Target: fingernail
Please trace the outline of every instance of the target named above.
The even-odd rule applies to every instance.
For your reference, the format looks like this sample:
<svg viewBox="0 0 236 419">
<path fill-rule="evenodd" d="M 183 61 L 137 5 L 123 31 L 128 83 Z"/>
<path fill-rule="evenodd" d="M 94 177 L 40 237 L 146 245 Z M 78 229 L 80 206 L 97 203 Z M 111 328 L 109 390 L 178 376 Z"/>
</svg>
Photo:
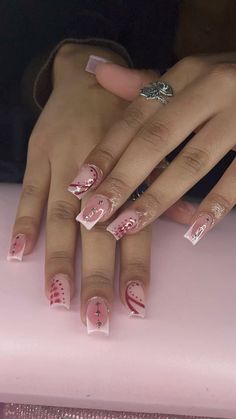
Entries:
<svg viewBox="0 0 236 419">
<path fill-rule="evenodd" d="M 98 63 L 103 62 L 107 62 L 109 61 L 101 57 L 94 55 L 90 55 L 85 70 L 86 71 L 93 74 L 96 74 L 96 68 Z"/>
<path fill-rule="evenodd" d="M 12 240 L 10 246 L 9 252 L 7 258 L 8 262 L 9 261 L 15 260 L 22 261 L 26 244 L 26 238 L 25 234 L 18 233 Z"/>
<path fill-rule="evenodd" d="M 86 205 L 82 211 L 80 212 L 76 218 L 76 220 L 86 227 L 87 230 L 89 230 L 106 214 L 107 214 L 110 208 L 111 204 L 109 200 L 105 196 L 101 195 L 96 195 L 89 199 Z"/>
<path fill-rule="evenodd" d="M 86 192 L 97 187 L 101 180 L 103 175 L 102 171 L 97 166 L 90 164 L 86 164 L 81 167 L 81 168 L 77 176 L 70 185 L 69 184 L 68 190 L 80 199 L 84 196 Z"/>
<path fill-rule="evenodd" d="M 88 301 L 86 317 L 87 329 L 88 334 L 97 333 L 102 333 L 106 335 L 109 335 L 109 312 L 108 307 L 106 303 L 102 298 L 98 297 L 93 297 Z"/>
<path fill-rule="evenodd" d="M 125 299 L 127 306 L 129 310 L 129 316 L 136 317 L 140 317 L 144 318 L 145 316 L 145 295 L 143 286 L 141 282 L 139 281 L 132 281 L 127 284 L 127 285 L 125 293 Z"/>
<path fill-rule="evenodd" d="M 50 306 L 53 307 L 64 307 L 68 309 L 70 308 L 70 284 L 68 275 L 59 273 L 60 274 L 57 274 L 53 277 L 50 289 Z"/>
<path fill-rule="evenodd" d="M 187 239 L 194 245 L 196 245 L 206 234 L 212 227 L 214 223 L 214 219 L 211 215 L 206 213 L 201 213 L 203 214 L 200 214 L 184 236 Z"/>
<path fill-rule="evenodd" d="M 126 233 L 132 230 L 138 225 L 140 216 L 139 215 L 136 211 L 132 210 L 129 210 L 125 211 L 119 216 L 110 224 L 108 225 L 107 230 L 108 231 L 118 240 L 122 238 Z"/>
</svg>

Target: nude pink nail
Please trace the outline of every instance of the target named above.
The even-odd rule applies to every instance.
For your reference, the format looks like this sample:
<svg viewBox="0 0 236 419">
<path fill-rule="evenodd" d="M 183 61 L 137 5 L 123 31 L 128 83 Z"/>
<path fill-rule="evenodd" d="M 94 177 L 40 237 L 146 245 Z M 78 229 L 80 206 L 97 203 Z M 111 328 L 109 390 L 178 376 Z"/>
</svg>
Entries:
<svg viewBox="0 0 236 419">
<path fill-rule="evenodd" d="M 99 297 L 92 297 L 88 302 L 86 315 L 87 329 L 88 334 L 97 333 L 102 333 L 106 335 L 109 335 L 109 312 L 107 304 L 106 304 L 105 300 Z"/>
<path fill-rule="evenodd" d="M 126 233 L 132 230 L 138 225 L 140 216 L 139 215 L 135 210 L 126 210 L 119 216 L 110 224 L 108 225 L 107 230 L 108 231 L 118 240 L 122 238 Z"/>
<path fill-rule="evenodd" d="M 68 309 L 70 308 L 70 284 L 68 275 L 60 273 L 54 276 L 51 283 L 50 292 L 50 306 L 53 307 L 64 307 Z"/>
<path fill-rule="evenodd" d="M 98 63 L 104 62 L 104 63 L 109 61 L 103 58 L 95 55 L 90 55 L 85 70 L 86 71 L 93 74 L 96 74 L 96 68 Z"/>
<path fill-rule="evenodd" d="M 97 187 L 101 181 L 103 174 L 101 170 L 97 166 L 90 164 L 86 164 L 81 167 L 81 168 L 78 174 L 71 184 L 69 185 L 68 190 L 80 199 L 85 195 L 85 193 Z"/>
<path fill-rule="evenodd" d="M 145 316 L 145 295 L 143 286 L 141 282 L 139 281 L 132 281 L 127 284 L 127 285 L 125 293 L 125 298 L 126 304 L 129 310 L 129 315 L 133 317 L 140 317 L 144 318 Z"/>
<path fill-rule="evenodd" d="M 7 258 L 8 262 L 9 261 L 15 260 L 22 261 L 26 244 L 26 238 L 25 234 L 18 233 L 12 240 Z"/>
<path fill-rule="evenodd" d="M 192 225 L 189 229 L 185 234 L 184 237 L 190 241 L 193 245 L 196 245 L 207 233 L 213 227 L 214 223 L 214 219 L 211 215 L 206 213 L 201 213 L 203 214 L 200 214 Z"/>
<path fill-rule="evenodd" d="M 76 218 L 76 220 L 86 227 L 86 229 L 90 230 L 103 216 L 109 212 L 110 206 L 110 202 L 107 197 L 106 197 L 102 195 L 96 195 L 89 199 L 86 205 L 82 211 L 80 212 Z"/>
</svg>

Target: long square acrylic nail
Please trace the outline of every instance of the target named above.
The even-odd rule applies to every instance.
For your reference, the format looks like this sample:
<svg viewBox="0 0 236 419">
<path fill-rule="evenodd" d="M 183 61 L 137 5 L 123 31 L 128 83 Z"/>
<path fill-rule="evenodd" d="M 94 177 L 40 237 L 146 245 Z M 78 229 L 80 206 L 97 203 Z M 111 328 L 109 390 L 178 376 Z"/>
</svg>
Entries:
<svg viewBox="0 0 236 419">
<path fill-rule="evenodd" d="M 72 193 L 77 197 L 80 199 L 90 190 L 91 190 L 97 187 L 101 181 L 103 174 L 101 170 L 97 166 L 90 164 L 84 164 L 79 171 L 77 176 L 76 177 L 68 187 L 68 191 Z"/>
<path fill-rule="evenodd" d="M 125 299 L 126 305 L 129 311 L 129 316 L 132 317 L 140 317 L 144 318 L 145 316 L 145 292 L 142 283 L 139 281 L 131 281 L 127 284 L 125 292 Z"/>
<path fill-rule="evenodd" d="M 102 334 L 109 335 L 109 311 L 108 306 L 103 298 L 97 297 L 92 297 L 88 302 L 86 316 L 87 330 L 88 334 L 100 333 Z"/>
<path fill-rule="evenodd" d="M 15 236 L 12 239 L 10 246 L 9 252 L 7 258 L 8 261 L 19 260 L 17 261 L 22 261 L 26 244 L 26 238 L 25 234 L 22 234 L 20 233 Z"/>
<path fill-rule="evenodd" d="M 93 74 L 96 74 L 96 70 L 97 64 L 102 62 L 104 63 L 109 61 L 101 57 L 94 55 L 90 55 L 85 70 L 86 71 Z"/>
<path fill-rule="evenodd" d="M 103 216 L 109 212 L 110 206 L 110 201 L 105 196 L 101 195 L 96 195 L 89 199 L 86 205 L 82 211 L 80 212 L 76 218 L 76 220 L 80 222 L 86 229 L 90 230 L 93 226 L 97 224 L 97 223 Z"/>
<path fill-rule="evenodd" d="M 50 305 L 52 308 L 57 307 L 64 307 L 68 309 L 70 308 L 70 283 L 68 275 L 60 273 L 54 276 L 51 283 L 50 290 Z"/>
<path fill-rule="evenodd" d="M 213 217 L 209 214 L 205 213 L 201 213 L 197 218 L 194 223 L 193 223 L 185 234 L 184 237 L 190 241 L 193 245 L 196 245 L 207 233 L 212 227 L 214 223 L 214 221 Z"/>
<path fill-rule="evenodd" d="M 134 229 L 139 223 L 139 214 L 134 210 L 127 210 L 123 212 L 122 212 L 112 223 L 108 225 L 107 229 L 115 238 L 117 240 L 121 239 L 126 233 Z"/>
</svg>

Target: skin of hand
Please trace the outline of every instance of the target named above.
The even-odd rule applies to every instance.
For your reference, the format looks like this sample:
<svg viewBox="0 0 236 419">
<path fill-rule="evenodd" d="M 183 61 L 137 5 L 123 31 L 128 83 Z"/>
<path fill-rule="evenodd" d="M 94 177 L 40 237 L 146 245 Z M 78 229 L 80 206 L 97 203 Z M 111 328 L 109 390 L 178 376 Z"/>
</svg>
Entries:
<svg viewBox="0 0 236 419">
<path fill-rule="evenodd" d="M 105 137 L 93 150 L 84 163 L 95 165 L 103 174 L 96 185 L 96 193 L 103 197 L 108 209 L 100 220 L 106 221 L 113 216 L 130 194 L 148 175 L 160 161 L 194 132 L 194 136 L 172 162 L 152 184 L 139 200 L 132 204 L 109 225 L 108 229 L 116 239 L 136 233 L 152 222 L 175 203 L 219 162 L 227 152 L 235 148 L 236 112 L 236 52 L 209 56 L 188 57 L 180 61 L 160 78 L 172 86 L 174 95 L 165 106 L 156 100 L 147 100 L 139 95 L 139 89 L 155 80 L 152 74 L 124 68 L 108 63 L 98 65 L 96 71 L 97 80 L 106 88 L 132 102 L 126 109 L 121 119 L 114 124 Z M 185 236 L 194 245 L 230 211 L 236 202 L 236 162 L 235 158 L 222 177 L 198 207 L 191 219 L 191 225 Z M 104 154 L 110 154 L 110 161 L 104 162 Z M 115 138 L 120 138 L 119 145 L 114 148 Z M 97 196 L 93 194 L 91 199 L 95 200 Z"/>
<path fill-rule="evenodd" d="M 45 206 L 47 205 L 45 273 L 45 291 L 52 307 L 70 307 L 70 301 L 75 292 L 76 239 L 79 225 L 75 220 L 81 206 L 85 205 L 87 196 L 81 202 L 67 190 L 68 187 L 88 153 L 100 142 L 109 128 L 118 119 L 126 106 L 127 102 L 108 92 L 98 84 L 94 76 L 84 71 L 90 54 L 96 54 L 116 63 L 125 65 L 122 59 L 114 53 L 102 48 L 77 45 L 65 45 L 57 54 L 53 67 L 53 89 L 46 105 L 42 112 L 32 133 L 29 143 L 27 163 L 20 200 L 17 211 L 9 254 L 9 259 L 21 259 L 23 255 L 31 253 L 36 243 Z M 89 232 L 82 226 L 81 231 L 82 248 L 81 299 L 81 317 L 83 322 L 87 324 L 88 332 L 98 331 L 108 334 L 109 326 L 109 313 L 112 304 L 116 241 L 106 230 L 106 223 Z M 131 314 L 137 314 L 136 306 L 126 297 L 127 287 L 134 286 L 142 300 L 149 281 L 150 251 L 150 228 L 146 228 L 135 241 L 132 237 L 121 245 L 120 288 L 121 298 Z M 141 310 L 144 314 L 144 306 L 138 306 Z"/>
</svg>

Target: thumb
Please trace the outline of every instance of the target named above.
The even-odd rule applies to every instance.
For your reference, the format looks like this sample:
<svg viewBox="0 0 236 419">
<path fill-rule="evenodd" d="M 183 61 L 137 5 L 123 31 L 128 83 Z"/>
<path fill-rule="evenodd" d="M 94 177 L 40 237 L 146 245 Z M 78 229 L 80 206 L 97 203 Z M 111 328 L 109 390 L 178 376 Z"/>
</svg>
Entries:
<svg viewBox="0 0 236 419">
<path fill-rule="evenodd" d="M 138 95 L 141 88 L 151 82 L 157 81 L 160 75 L 156 72 L 152 70 L 140 70 L 130 69 L 116 64 L 110 63 L 99 63 L 96 67 L 96 77 L 98 82 L 102 86 L 107 90 L 123 99 L 130 101 L 134 100 Z"/>
</svg>

